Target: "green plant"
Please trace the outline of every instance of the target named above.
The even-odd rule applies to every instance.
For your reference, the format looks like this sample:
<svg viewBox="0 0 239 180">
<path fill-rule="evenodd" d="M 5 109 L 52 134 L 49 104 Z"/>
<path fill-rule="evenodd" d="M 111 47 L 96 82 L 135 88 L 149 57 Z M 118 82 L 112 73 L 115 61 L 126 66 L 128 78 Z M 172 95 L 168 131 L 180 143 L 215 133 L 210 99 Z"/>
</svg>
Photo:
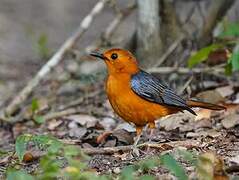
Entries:
<svg viewBox="0 0 239 180">
<path fill-rule="evenodd" d="M 33 117 L 33 119 L 37 124 L 41 124 L 45 122 L 45 119 L 43 118 L 44 117 L 37 114 L 40 108 L 39 102 L 38 99 L 34 98 L 31 103 L 31 109 Z"/>
<path fill-rule="evenodd" d="M 180 180 L 187 180 L 188 176 L 182 164 L 176 159 L 188 162 L 192 166 L 197 173 L 198 177 L 205 178 L 209 175 L 213 178 L 215 169 L 223 173 L 223 161 L 212 153 L 205 153 L 198 155 L 194 152 L 179 149 L 172 154 L 168 153 L 157 156 L 150 157 L 123 168 L 119 175 L 108 174 L 104 175 L 99 175 L 88 168 L 87 163 L 89 159 L 78 147 L 70 145 L 65 145 L 55 138 L 47 135 L 36 135 L 26 134 L 18 137 L 15 144 L 16 152 L 21 162 L 27 149 L 27 145 L 30 143 L 47 152 L 40 159 L 39 167 L 32 176 L 17 166 L 17 169 L 13 167 L 7 170 L 7 180 L 24 179 L 29 180 L 36 179 L 40 180 L 61 178 L 66 179 L 90 179 L 97 180 L 95 179 L 108 180 L 113 179 L 128 180 L 132 179 L 147 180 L 151 180 L 156 179 L 152 172 L 155 168 L 162 167 L 166 168 L 171 173 Z"/>
<path fill-rule="evenodd" d="M 230 75 L 233 73 L 231 72 L 238 71 L 239 69 L 239 49 L 238 40 L 235 38 L 238 38 L 239 34 L 239 23 L 230 23 L 224 22 L 223 27 L 223 31 L 216 37 L 220 39 L 221 39 L 222 43 L 218 44 L 212 44 L 199 50 L 188 59 L 188 67 L 191 68 L 192 68 L 198 64 L 203 62 L 206 61 L 210 53 L 218 49 L 224 48 L 228 46 L 229 45 L 235 45 L 235 47 L 232 53 L 228 59 L 225 68 L 225 73 L 226 75 Z M 228 41 L 224 41 L 222 40 L 226 39 L 229 38 L 232 40 Z"/>
<path fill-rule="evenodd" d="M 214 51 L 223 47 L 223 45 L 221 44 L 212 44 L 212 45 L 205 47 L 196 52 L 196 53 L 189 58 L 188 63 L 188 67 L 191 68 L 198 64 L 203 62 L 207 60 L 208 55 L 213 51 Z"/>
</svg>

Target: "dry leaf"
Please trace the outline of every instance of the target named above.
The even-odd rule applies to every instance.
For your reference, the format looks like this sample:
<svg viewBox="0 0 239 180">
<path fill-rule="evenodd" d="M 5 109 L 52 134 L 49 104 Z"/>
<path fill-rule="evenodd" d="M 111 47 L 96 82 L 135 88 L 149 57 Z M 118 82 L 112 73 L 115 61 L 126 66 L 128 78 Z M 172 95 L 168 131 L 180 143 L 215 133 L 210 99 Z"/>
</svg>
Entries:
<svg viewBox="0 0 239 180">
<path fill-rule="evenodd" d="M 233 127 L 239 124 L 239 114 L 230 114 L 226 116 L 225 116 L 223 120 L 221 122 L 224 128 L 228 129 Z"/>
<path fill-rule="evenodd" d="M 239 154 L 229 159 L 229 161 L 237 164 L 238 166 L 239 164 Z"/>
<path fill-rule="evenodd" d="M 92 127 L 96 127 L 95 126 L 98 121 L 98 119 L 97 119 L 93 116 L 87 115 L 77 114 L 79 115 L 75 115 L 67 116 L 66 118 L 78 123 L 79 124 L 82 126 L 84 126 L 88 128 Z"/>
<path fill-rule="evenodd" d="M 226 63 L 229 58 L 231 54 L 229 50 L 227 49 L 218 49 L 209 53 L 208 58 L 206 62 L 209 66 L 214 66 L 219 64 Z"/>
<path fill-rule="evenodd" d="M 184 123 L 185 118 L 189 118 L 185 115 L 187 114 L 180 113 L 175 114 L 171 115 L 161 118 L 160 121 L 160 126 L 166 130 L 167 131 L 173 130 L 179 128 L 181 125 L 182 127 L 183 121 Z"/>
<path fill-rule="evenodd" d="M 116 128 L 117 129 L 123 129 L 127 131 L 128 132 L 132 132 L 130 133 L 135 132 L 136 132 L 135 128 L 133 127 L 135 126 L 133 126 L 128 123 L 123 123 L 119 124 Z"/>
<path fill-rule="evenodd" d="M 224 102 L 226 100 L 223 97 L 218 91 L 214 90 L 206 90 L 208 91 L 204 91 L 197 94 L 196 97 L 200 99 L 202 101 L 208 102 L 216 104 L 220 102 Z"/>
<path fill-rule="evenodd" d="M 105 130 L 112 130 L 116 125 L 116 123 L 114 119 L 109 117 L 106 117 L 104 118 L 99 122 L 101 126 L 102 125 L 103 126 Z"/>
<path fill-rule="evenodd" d="M 207 152 L 202 154 L 198 157 L 197 172 L 198 179 L 202 180 L 206 179 L 223 180 L 227 180 L 229 179 L 224 169 L 224 164 L 223 160 L 219 157 L 217 157 L 214 153 L 210 152 Z"/>
<path fill-rule="evenodd" d="M 96 144 L 100 144 L 104 142 L 105 142 L 106 138 L 112 134 L 112 131 L 107 131 L 103 133 L 98 136 L 96 142 L 98 143 Z"/>
<path fill-rule="evenodd" d="M 199 121 L 205 119 L 210 119 L 211 117 L 212 110 L 206 109 L 201 109 L 195 113 L 198 115 L 195 117 L 195 121 Z"/>
<path fill-rule="evenodd" d="M 87 129 L 83 127 L 79 128 L 80 127 L 75 127 L 71 129 L 70 128 L 69 135 L 71 137 L 75 137 L 79 139 L 80 139 L 87 133 Z"/>
<path fill-rule="evenodd" d="M 61 125 L 63 121 L 54 119 L 50 121 L 49 121 L 48 125 L 48 129 L 50 130 L 54 130 L 59 126 Z"/>
<path fill-rule="evenodd" d="M 233 86 L 229 86 L 231 85 L 227 86 L 221 87 L 215 89 L 215 92 L 216 90 L 219 94 L 220 92 L 220 95 L 224 98 L 228 96 L 230 96 L 234 93 Z"/>
</svg>

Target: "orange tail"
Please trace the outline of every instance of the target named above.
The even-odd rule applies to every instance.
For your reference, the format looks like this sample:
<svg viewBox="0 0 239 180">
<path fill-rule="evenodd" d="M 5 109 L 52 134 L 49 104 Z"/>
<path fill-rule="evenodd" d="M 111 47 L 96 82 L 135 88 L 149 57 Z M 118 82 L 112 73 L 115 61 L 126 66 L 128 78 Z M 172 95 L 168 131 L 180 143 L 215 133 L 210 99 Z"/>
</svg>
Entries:
<svg viewBox="0 0 239 180">
<path fill-rule="evenodd" d="M 216 110 L 224 110 L 227 108 L 223 106 L 222 106 L 209 103 L 197 101 L 192 100 L 188 100 L 187 103 L 188 106 L 193 107 L 199 107 L 207 109 Z"/>
</svg>

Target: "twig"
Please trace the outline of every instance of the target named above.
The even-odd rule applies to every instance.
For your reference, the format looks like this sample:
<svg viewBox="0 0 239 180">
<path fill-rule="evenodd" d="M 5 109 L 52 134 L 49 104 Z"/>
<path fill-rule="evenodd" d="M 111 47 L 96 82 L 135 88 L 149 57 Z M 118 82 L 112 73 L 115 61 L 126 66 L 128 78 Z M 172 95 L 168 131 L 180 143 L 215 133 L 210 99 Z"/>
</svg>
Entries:
<svg viewBox="0 0 239 180">
<path fill-rule="evenodd" d="M 52 112 L 49 113 L 41 117 L 45 120 L 45 121 L 58 118 L 69 115 L 81 113 L 85 113 L 85 111 L 83 111 L 81 107 L 76 107 L 74 108 L 70 108 L 62 111 Z"/>
<path fill-rule="evenodd" d="M 119 12 L 115 18 L 113 20 L 107 27 L 102 35 L 100 40 L 96 41 L 91 45 L 87 46 L 85 52 L 88 54 L 94 50 L 98 47 L 102 46 L 106 40 L 109 41 L 109 40 L 112 36 L 115 31 L 122 21 L 129 16 L 136 7 L 136 3 L 134 2 L 133 4 L 127 5 L 129 6 L 125 9 L 120 11 Z"/>
<path fill-rule="evenodd" d="M 159 67 L 157 68 L 153 68 L 149 69 L 149 72 L 154 73 L 159 73 L 164 74 L 173 73 L 173 72 L 181 74 L 196 73 L 207 73 L 212 74 L 223 73 L 225 71 L 224 68 L 219 67 L 205 68 L 195 68 L 191 69 L 182 67 Z"/>
<path fill-rule="evenodd" d="M 24 102 L 31 93 L 33 90 L 40 82 L 50 71 L 53 68 L 61 61 L 68 50 L 72 48 L 87 29 L 88 29 L 96 15 L 101 12 L 107 0 L 99 0 L 98 2 L 91 11 L 83 20 L 78 28 L 78 30 L 70 37 L 65 42 L 49 61 L 44 65 L 36 75 L 27 85 L 10 103 L 6 108 L 4 112 L 1 112 L 1 116 L 3 120 L 7 120 L 7 118 L 5 117 L 11 116 L 18 109 L 22 102 Z"/>
<path fill-rule="evenodd" d="M 147 147 L 158 149 L 161 150 L 169 149 L 171 146 L 171 150 L 172 149 L 176 147 L 185 147 L 188 149 L 192 149 L 193 147 L 197 147 L 199 146 L 199 142 L 195 140 L 189 140 L 185 141 L 174 141 L 166 143 L 159 143 L 161 144 L 155 143 L 156 144 L 150 143 L 146 143 L 140 144 L 136 147 L 140 148 Z M 89 155 L 102 154 L 112 154 L 122 152 L 126 152 L 132 150 L 132 146 L 130 145 L 128 146 L 120 146 L 114 147 L 96 148 L 83 148 L 82 151 L 87 154 Z"/>
<path fill-rule="evenodd" d="M 59 110 L 62 110 L 60 111 L 67 109 L 78 105 L 82 103 L 85 99 L 94 97 L 95 96 L 99 95 L 102 91 L 103 90 L 99 90 L 95 91 L 91 93 L 84 95 L 86 96 L 80 97 L 81 98 L 75 100 L 75 101 L 70 102 L 70 103 L 60 107 Z"/>
<path fill-rule="evenodd" d="M 181 95 L 183 92 L 189 85 L 193 79 L 195 77 L 191 76 L 190 77 L 186 82 L 183 87 L 179 90 L 178 94 Z"/>
<path fill-rule="evenodd" d="M 115 17 L 113 21 L 109 24 L 107 28 L 103 34 L 103 36 L 102 36 L 104 40 L 109 39 L 110 39 L 110 38 L 115 30 L 122 21 L 124 19 L 129 16 L 133 9 L 134 10 L 136 7 L 136 2 L 133 2 L 133 3 L 129 5 L 126 9 L 119 11 L 118 15 Z"/>
<path fill-rule="evenodd" d="M 184 38 L 184 37 L 182 34 L 178 39 L 174 41 L 171 45 L 163 55 L 157 62 L 154 66 L 155 67 L 157 67 L 161 65 L 168 57 L 178 46 Z M 149 71 L 152 69 L 154 68 L 150 68 Z"/>
</svg>

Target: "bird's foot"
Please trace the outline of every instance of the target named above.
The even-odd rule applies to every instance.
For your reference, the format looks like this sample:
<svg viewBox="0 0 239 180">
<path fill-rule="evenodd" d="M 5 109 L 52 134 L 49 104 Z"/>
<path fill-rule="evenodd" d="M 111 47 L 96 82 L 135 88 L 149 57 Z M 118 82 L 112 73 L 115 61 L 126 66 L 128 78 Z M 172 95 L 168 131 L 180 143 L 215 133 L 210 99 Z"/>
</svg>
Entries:
<svg viewBox="0 0 239 180">
<path fill-rule="evenodd" d="M 133 157 L 139 157 L 140 155 L 140 149 L 136 146 L 133 145 L 132 149 L 131 154 Z"/>
</svg>

